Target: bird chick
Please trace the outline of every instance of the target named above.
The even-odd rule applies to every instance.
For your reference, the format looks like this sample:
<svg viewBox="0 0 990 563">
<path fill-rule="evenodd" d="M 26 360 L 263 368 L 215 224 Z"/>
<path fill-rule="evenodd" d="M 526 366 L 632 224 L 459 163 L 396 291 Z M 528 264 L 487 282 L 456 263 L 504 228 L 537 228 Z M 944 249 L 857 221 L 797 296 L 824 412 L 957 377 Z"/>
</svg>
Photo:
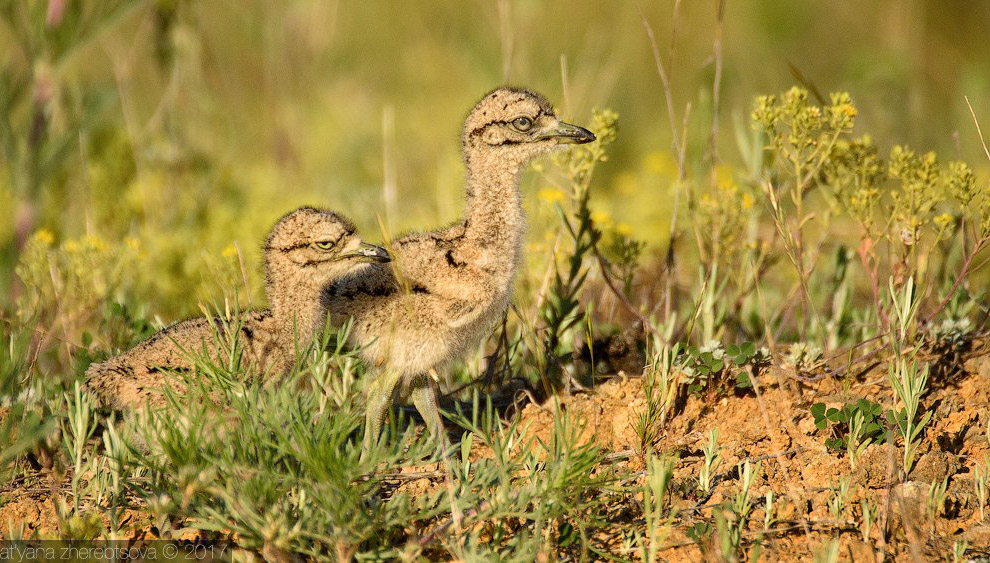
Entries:
<svg viewBox="0 0 990 563">
<path fill-rule="evenodd" d="M 545 97 L 526 90 L 502 87 L 484 96 L 469 113 L 460 136 L 466 172 L 466 211 L 463 220 L 437 231 L 409 234 L 393 242 L 389 249 L 394 261 L 393 265 L 376 265 L 355 276 L 333 282 L 328 295 L 334 323 L 353 317 L 351 340 L 360 345 L 366 363 L 374 367 L 368 389 L 365 450 L 377 439 L 397 386 L 410 397 L 431 431 L 445 440 L 432 375 L 477 346 L 503 316 L 509 304 L 526 228 L 519 189 L 520 175 L 524 165 L 567 144 L 592 142 L 596 137 L 586 129 L 560 121 Z"/>
<path fill-rule="evenodd" d="M 235 324 L 239 348 L 243 350 L 242 365 L 260 374 L 281 375 L 293 367 L 298 350 L 305 348 L 324 327 L 328 312 L 325 290 L 331 282 L 358 274 L 370 264 L 387 262 L 390 258 L 385 249 L 362 242 L 350 221 L 336 213 L 304 207 L 287 214 L 273 227 L 266 240 L 264 248 L 266 291 L 270 308 L 245 312 Z M 217 331 L 223 326 L 220 320 L 202 317 L 181 322 L 165 328 L 130 350 L 102 363 L 93 365 L 86 371 L 86 387 L 102 405 L 117 410 L 139 407 L 148 403 L 161 404 L 164 384 L 179 390 L 179 382 L 172 375 L 176 372 L 195 370 L 194 357 L 205 353 L 213 362 L 226 363 L 231 351 L 217 348 Z"/>
</svg>

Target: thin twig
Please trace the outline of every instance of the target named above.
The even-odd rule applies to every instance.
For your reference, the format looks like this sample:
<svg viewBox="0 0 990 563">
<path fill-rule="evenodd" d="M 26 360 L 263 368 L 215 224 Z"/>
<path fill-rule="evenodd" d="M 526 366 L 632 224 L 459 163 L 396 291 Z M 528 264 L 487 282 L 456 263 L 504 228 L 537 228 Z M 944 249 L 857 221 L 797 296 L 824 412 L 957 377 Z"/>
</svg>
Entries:
<svg viewBox="0 0 990 563">
<path fill-rule="evenodd" d="M 672 144 L 676 155 L 681 153 L 677 127 L 677 122 L 670 83 L 660 54 L 659 49 L 653 30 L 644 14 L 640 8 L 640 14 L 642 22 L 648 37 L 656 67 L 664 92 L 668 117 L 672 132 Z"/>
<path fill-rule="evenodd" d="M 990 152 L 984 139 L 980 125 L 976 116 L 973 108 L 968 97 L 969 96 L 963 96 L 969 109 L 975 125 L 983 148 L 989 161 L 990 159 Z"/>
<path fill-rule="evenodd" d="M 724 14 L 726 0 L 719 0 L 717 9 L 716 24 L 714 33 L 713 48 L 714 67 L 712 113 L 712 125 L 710 139 L 710 156 L 713 167 L 719 160 L 718 146 L 721 82 L 723 70 L 722 42 Z"/>
</svg>

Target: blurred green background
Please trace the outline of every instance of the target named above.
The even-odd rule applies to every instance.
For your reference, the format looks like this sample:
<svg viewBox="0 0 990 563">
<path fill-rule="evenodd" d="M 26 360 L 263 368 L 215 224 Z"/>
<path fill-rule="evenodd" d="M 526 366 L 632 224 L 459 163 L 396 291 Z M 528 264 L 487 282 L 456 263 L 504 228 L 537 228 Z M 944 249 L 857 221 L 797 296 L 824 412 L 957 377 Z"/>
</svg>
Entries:
<svg viewBox="0 0 990 563">
<path fill-rule="evenodd" d="M 667 235 L 675 167 L 667 108 L 643 19 L 651 25 L 671 83 L 676 120 L 682 120 L 689 103 L 689 176 L 708 174 L 715 66 L 713 47 L 718 28 L 718 1 L 603 2 L 599 0 L 424 2 L 374 1 L 188 1 L 176 0 L 89 2 L 3 0 L 0 18 L 0 142 L 0 300 L 20 293 L 12 273 L 32 237 L 55 248 L 70 242 L 93 255 L 72 266 L 87 272 L 108 256 L 126 268 L 105 286 L 145 297 L 152 313 L 170 317 L 196 311 L 194 294 L 207 295 L 226 279 L 246 282 L 248 297 L 260 298 L 259 240 L 279 215 L 302 203 L 329 206 L 353 217 L 368 238 L 451 222 L 462 210 L 459 122 L 482 93 L 504 82 L 525 86 L 547 94 L 567 119 L 587 124 L 592 107 L 610 107 L 621 115 L 619 139 L 594 182 L 593 205 L 601 222 L 622 223 L 658 253 Z M 796 82 L 795 71 L 822 92 L 848 90 L 862 113 L 856 129 L 869 131 L 884 151 L 897 142 L 967 160 L 984 172 L 986 163 L 963 95 L 968 95 L 979 116 L 990 121 L 990 59 L 984 54 L 990 3 L 955 0 L 866 0 L 854 3 L 793 0 L 726 1 L 723 15 L 719 153 L 730 174 L 738 157 L 736 130 L 749 134 L 749 113 L 754 95 L 780 92 Z M 553 197 L 535 174 L 529 174 L 525 196 L 527 211 L 538 220 Z M 541 240 L 541 221 L 534 221 L 531 238 Z"/>
</svg>

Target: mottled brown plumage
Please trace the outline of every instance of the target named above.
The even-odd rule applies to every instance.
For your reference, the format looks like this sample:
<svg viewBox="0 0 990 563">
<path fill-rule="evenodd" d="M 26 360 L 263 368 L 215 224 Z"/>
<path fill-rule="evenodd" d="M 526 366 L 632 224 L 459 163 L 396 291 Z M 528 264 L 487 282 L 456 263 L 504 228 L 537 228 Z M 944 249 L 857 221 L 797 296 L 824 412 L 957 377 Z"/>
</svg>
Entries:
<svg viewBox="0 0 990 563">
<path fill-rule="evenodd" d="M 348 220 L 335 213 L 308 208 L 301 208 L 285 216 L 274 226 L 266 240 L 264 254 L 267 293 L 270 309 L 247 312 L 232 324 L 243 352 L 242 365 L 262 375 L 282 374 L 292 367 L 298 351 L 308 346 L 325 324 L 328 312 L 325 290 L 330 282 L 358 274 L 372 262 L 385 262 L 390 258 L 384 249 L 363 243 Z M 86 387 L 105 406 L 116 409 L 133 408 L 152 402 L 160 403 L 163 386 L 169 384 L 178 389 L 179 381 L 174 372 L 195 369 L 194 358 L 209 357 L 212 361 L 226 364 L 230 351 L 217 346 L 217 334 L 224 343 L 224 325 L 219 319 L 197 318 L 169 326 L 132 349 L 105 362 L 92 365 L 86 372 Z"/>
<path fill-rule="evenodd" d="M 397 384 L 401 384 L 434 433 L 442 429 L 434 386 L 428 374 L 441 370 L 480 343 L 507 310 L 526 228 L 519 190 L 520 171 L 530 160 L 553 151 L 564 143 L 587 142 L 596 138 L 587 130 L 561 122 L 545 97 L 522 89 L 500 88 L 484 96 L 467 116 L 461 139 L 466 172 L 466 212 L 463 220 L 448 228 L 403 236 L 389 248 L 395 264 L 373 266 L 361 274 L 332 283 L 329 294 L 330 310 L 335 323 L 354 318 L 352 341 L 361 345 L 365 361 L 374 368 L 368 392 L 366 447 L 378 436 Z"/>
</svg>

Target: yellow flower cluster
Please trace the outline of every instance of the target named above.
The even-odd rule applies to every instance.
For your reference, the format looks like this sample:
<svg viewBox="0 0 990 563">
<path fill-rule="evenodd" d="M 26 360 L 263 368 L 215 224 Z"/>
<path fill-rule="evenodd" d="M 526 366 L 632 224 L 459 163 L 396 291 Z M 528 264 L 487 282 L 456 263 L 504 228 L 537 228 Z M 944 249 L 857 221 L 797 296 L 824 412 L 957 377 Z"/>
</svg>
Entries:
<svg viewBox="0 0 990 563">
<path fill-rule="evenodd" d="M 702 252 L 712 258 L 735 255 L 743 242 L 743 235 L 747 224 L 755 212 L 754 206 L 755 200 L 753 194 L 747 189 L 741 188 L 734 178 L 734 171 L 729 167 L 721 165 L 714 170 L 715 189 L 699 194 L 691 206 L 693 223 L 699 239 L 704 242 Z"/>
<path fill-rule="evenodd" d="M 47 247 L 54 244 L 55 238 L 54 234 L 49 230 L 43 228 L 38 230 L 34 234 L 34 239 L 37 243 Z"/>
<path fill-rule="evenodd" d="M 825 183 L 834 198 L 846 212 L 862 226 L 865 232 L 870 233 L 876 221 L 875 213 L 881 197 L 880 187 L 885 180 L 884 168 L 869 135 L 851 140 L 842 139 L 837 141 L 830 157 L 823 164 Z"/>
<path fill-rule="evenodd" d="M 807 90 L 794 86 L 779 98 L 771 95 L 758 97 L 751 115 L 755 125 L 768 135 L 773 154 L 796 166 L 803 167 L 813 166 L 817 160 L 828 155 L 820 153 L 831 149 L 839 135 L 852 129 L 858 112 L 846 92 L 832 93 L 829 104 L 821 107 L 809 103 Z"/>
<path fill-rule="evenodd" d="M 94 235 L 87 235 L 77 239 L 67 239 L 57 245 L 55 233 L 42 227 L 35 232 L 22 252 L 15 272 L 27 289 L 17 302 L 18 315 L 22 318 L 44 319 L 56 314 L 72 326 L 64 326 L 66 338 L 75 338 L 75 323 L 83 324 L 97 312 L 102 303 L 129 281 L 124 274 L 131 269 L 136 255 L 137 241 L 129 239 L 119 243 L 112 243 Z"/>
<path fill-rule="evenodd" d="M 551 205 L 563 202 L 565 199 L 565 194 L 561 191 L 556 189 L 544 188 L 537 193 L 537 198 L 541 201 Z"/>
</svg>

